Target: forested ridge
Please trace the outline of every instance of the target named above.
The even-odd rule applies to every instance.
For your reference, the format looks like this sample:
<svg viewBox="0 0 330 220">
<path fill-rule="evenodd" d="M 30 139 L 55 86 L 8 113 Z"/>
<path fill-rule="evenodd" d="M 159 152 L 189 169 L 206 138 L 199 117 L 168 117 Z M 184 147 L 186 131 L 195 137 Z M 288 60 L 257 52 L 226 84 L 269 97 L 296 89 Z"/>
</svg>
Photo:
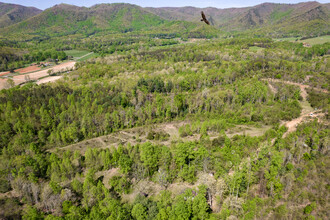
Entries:
<svg viewBox="0 0 330 220">
<path fill-rule="evenodd" d="M 0 164 L 1 168 L 0 183 L 0 217 L 7 219 L 228 219 L 325 219 L 330 215 L 328 207 L 329 175 L 328 169 L 329 125 L 329 43 L 306 47 L 299 43 L 275 41 L 267 38 L 240 38 L 203 40 L 192 43 L 177 40 L 175 44 L 165 45 L 151 45 L 147 37 L 141 47 L 118 50 L 121 44 L 115 44 L 116 50 L 107 55 L 76 63 L 76 70 L 64 74 L 62 79 L 54 83 L 39 85 L 31 83 L 0 91 Z M 283 125 L 309 111 L 317 111 L 320 116 L 305 118 L 292 133 Z M 308 85 L 306 98 L 298 86 L 287 84 L 286 81 Z M 102 147 L 95 147 L 96 140 L 102 140 Z M 46 44 L 41 43 L 34 48 L 46 48 Z M 257 130 L 258 134 L 248 135 L 249 131 Z M 130 139 L 122 139 L 122 134 L 130 135 Z M 103 140 L 116 139 L 109 143 Z M 177 133 L 170 132 L 173 127 Z M 278 79 L 273 82 L 266 79 Z"/>
</svg>

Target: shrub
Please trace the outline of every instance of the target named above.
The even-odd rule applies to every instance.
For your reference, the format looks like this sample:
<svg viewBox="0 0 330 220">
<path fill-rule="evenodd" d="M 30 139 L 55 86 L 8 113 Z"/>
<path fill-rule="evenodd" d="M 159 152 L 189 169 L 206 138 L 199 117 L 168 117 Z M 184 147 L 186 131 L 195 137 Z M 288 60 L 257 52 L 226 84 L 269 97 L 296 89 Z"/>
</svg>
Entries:
<svg viewBox="0 0 330 220">
<path fill-rule="evenodd" d="M 148 133 L 146 138 L 149 140 L 153 140 L 154 138 L 155 132 L 152 131 Z"/>
<path fill-rule="evenodd" d="M 282 78 L 281 74 L 278 74 L 274 77 L 277 79 L 281 79 Z"/>
<path fill-rule="evenodd" d="M 131 185 L 128 179 L 124 176 L 125 177 L 119 176 L 113 176 L 109 181 L 109 185 L 111 189 L 118 193 L 128 193 L 129 191 L 130 185 Z"/>
<path fill-rule="evenodd" d="M 304 209 L 304 214 L 310 214 L 316 207 L 316 203 L 314 202 L 310 203 L 312 204 L 307 205 Z"/>
</svg>

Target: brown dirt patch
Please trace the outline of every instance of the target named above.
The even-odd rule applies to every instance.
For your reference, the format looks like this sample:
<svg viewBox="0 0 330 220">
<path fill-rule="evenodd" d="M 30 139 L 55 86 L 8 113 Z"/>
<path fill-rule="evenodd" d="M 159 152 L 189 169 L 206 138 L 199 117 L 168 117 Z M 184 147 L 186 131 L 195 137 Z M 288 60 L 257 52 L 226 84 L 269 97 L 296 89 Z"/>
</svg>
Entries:
<svg viewBox="0 0 330 220">
<path fill-rule="evenodd" d="M 1 79 L 0 77 L 0 90 L 5 88 L 7 79 Z"/>
<path fill-rule="evenodd" d="M 307 96 L 306 88 L 325 93 L 328 93 L 328 90 L 324 89 L 321 89 L 309 86 L 310 85 L 306 85 L 299 83 L 292 82 L 290 81 L 286 81 L 278 79 L 266 78 L 268 79 L 261 79 L 269 82 L 274 82 L 283 83 L 291 85 L 299 86 L 301 90 L 301 94 L 304 100 L 306 100 Z"/>
<path fill-rule="evenodd" d="M 0 76 L 2 76 L 6 75 L 10 73 L 9 71 L 5 72 L 0 72 Z"/>
<path fill-rule="evenodd" d="M 158 183 L 146 180 L 142 180 L 138 182 L 137 182 L 132 186 L 132 190 L 129 194 L 125 194 L 122 196 L 122 200 L 129 203 L 133 202 L 136 196 L 140 193 L 144 193 L 148 194 L 148 197 L 157 195 L 163 190 L 165 190 L 165 188 L 163 187 L 159 184 Z M 171 192 L 173 197 L 174 197 L 183 193 L 188 189 L 193 189 L 197 190 L 199 185 L 203 184 L 207 185 L 211 184 L 216 181 L 214 177 L 211 174 L 203 172 L 199 172 L 198 174 L 197 172 L 197 180 L 194 184 L 190 184 L 186 182 L 175 182 L 169 185 L 166 189 Z"/>
<path fill-rule="evenodd" d="M 72 62 L 68 62 L 60 64 L 48 69 L 43 70 L 28 74 L 29 75 L 31 80 L 36 80 L 42 77 L 48 76 L 48 70 L 53 70 L 54 73 L 64 71 L 68 69 L 70 69 L 74 68 L 75 62 L 71 61 Z M 25 75 L 21 75 L 19 76 L 13 77 L 19 79 L 24 78 Z"/>
<path fill-rule="evenodd" d="M 98 179 L 101 176 L 103 176 L 103 183 L 105 187 L 109 189 L 110 188 L 109 183 L 110 178 L 112 178 L 114 176 L 119 176 L 123 175 L 119 172 L 119 168 L 112 168 L 112 169 L 104 171 L 100 171 L 95 174 L 95 175 Z"/>
<path fill-rule="evenodd" d="M 58 149 L 63 150 L 68 150 L 72 151 L 79 150 L 83 155 L 88 148 L 99 148 L 103 149 L 115 147 L 116 148 L 120 144 L 125 145 L 129 143 L 132 145 L 141 144 L 146 142 L 150 142 L 154 144 L 163 145 L 170 147 L 172 143 L 181 140 L 184 142 L 195 141 L 200 139 L 200 134 L 193 134 L 192 136 L 180 137 L 179 133 L 178 128 L 189 123 L 188 121 L 173 121 L 175 122 L 164 123 L 156 125 L 147 125 L 142 127 L 138 127 L 116 132 L 111 134 L 94 138 L 86 140 L 73 144 Z M 238 125 L 228 130 L 227 129 L 226 133 L 228 137 L 232 137 L 235 135 L 239 135 L 260 136 L 264 134 L 266 130 L 270 129 L 270 126 L 265 126 L 257 127 L 242 125 Z M 171 136 L 167 140 L 148 140 L 147 137 L 148 134 L 151 130 L 157 132 L 165 132 Z M 208 132 L 211 140 L 218 137 L 219 133 L 215 132 L 216 133 Z M 53 148 L 48 150 L 53 153 L 57 148 Z"/>
<path fill-rule="evenodd" d="M 15 76 L 12 78 L 16 86 L 17 85 L 22 84 L 26 82 L 26 81 L 25 77 L 28 76 L 30 77 L 30 80 L 37 80 L 40 78 L 44 77 L 49 76 L 47 72 L 49 71 L 47 70 L 53 70 L 54 73 L 59 72 L 65 71 L 71 69 L 73 69 L 76 62 L 74 61 L 69 61 L 71 62 L 66 62 L 55 66 L 51 68 L 22 75 L 19 75 Z M 5 87 L 7 78 L 5 81 L 4 81 L 0 79 L 0 89 L 6 88 Z M 33 66 L 31 67 L 38 68 L 40 67 Z"/>
<path fill-rule="evenodd" d="M 28 66 L 30 67 L 20 68 L 13 71 L 16 73 L 22 73 L 20 74 L 28 73 L 40 70 L 41 68 L 37 66 Z M 11 72 L 7 71 L 5 72 L 0 72 L 0 76 L 2 76 L 6 75 L 10 73 Z"/>
<path fill-rule="evenodd" d="M 283 135 L 283 137 L 287 136 L 288 134 L 295 131 L 297 126 L 302 122 L 308 119 L 308 118 L 310 119 L 317 118 L 320 123 L 320 117 L 324 116 L 325 114 L 318 111 L 313 111 L 305 114 L 303 114 L 299 117 L 290 121 L 285 122 L 284 125 L 289 129 Z"/>
<path fill-rule="evenodd" d="M 10 191 L 5 193 L 0 193 L 0 199 L 12 198 L 16 198 L 20 196 L 19 195 L 15 190 Z"/>
<path fill-rule="evenodd" d="M 111 134 L 82 141 L 75 144 L 69 145 L 59 149 L 62 150 L 78 150 L 83 153 L 89 148 L 107 148 L 116 147 L 120 144 L 124 145 L 129 143 L 132 145 L 141 144 L 146 142 L 150 142 L 154 144 L 160 144 L 164 145 L 169 146 L 171 145 L 172 141 L 178 140 L 179 136 L 178 128 L 183 125 L 189 122 L 185 122 L 179 121 L 181 122 L 176 122 L 164 123 L 156 125 L 147 125 L 142 127 L 138 127 L 124 130 L 116 132 Z M 165 132 L 170 135 L 169 140 L 165 141 L 157 140 L 149 140 L 146 138 L 148 134 L 151 130 L 158 132 Z M 182 140 L 187 141 L 191 141 L 191 137 L 187 137 Z M 55 151 L 55 148 L 48 150 L 52 152 Z"/>
<path fill-rule="evenodd" d="M 41 68 L 37 66 L 30 66 L 28 67 L 17 69 L 14 71 L 20 73 L 22 74 L 27 73 L 28 73 L 40 70 Z"/>
<path fill-rule="evenodd" d="M 268 79 L 261 79 L 269 82 L 268 84 L 270 85 L 270 82 L 276 82 L 281 83 L 292 85 L 299 86 L 299 87 L 301 91 L 301 96 L 303 97 L 303 101 L 300 102 L 300 103 L 302 107 L 302 111 L 299 117 L 294 119 L 290 121 L 285 121 L 281 123 L 281 125 L 285 125 L 288 129 L 283 135 L 283 137 L 285 137 L 290 133 L 295 131 L 297 126 L 304 121 L 308 119 L 317 118 L 320 123 L 321 119 L 319 118 L 324 116 L 324 113 L 320 113 L 319 111 L 314 111 L 312 107 L 310 105 L 307 100 L 308 93 L 307 93 L 306 89 L 311 89 L 324 93 L 329 93 L 329 91 L 325 89 L 316 88 L 311 86 L 299 83 L 292 82 L 290 81 L 286 81 L 278 79 L 266 78 Z M 309 80 L 310 76 L 307 76 L 305 81 Z M 276 91 L 271 90 L 274 92 Z"/>
<path fill-rule="evenodd" d="M 278 92 L 276 88 L 270 83 L 268 83 L 268 85 L 271 91 L 275 94 Z"/>
</svg>

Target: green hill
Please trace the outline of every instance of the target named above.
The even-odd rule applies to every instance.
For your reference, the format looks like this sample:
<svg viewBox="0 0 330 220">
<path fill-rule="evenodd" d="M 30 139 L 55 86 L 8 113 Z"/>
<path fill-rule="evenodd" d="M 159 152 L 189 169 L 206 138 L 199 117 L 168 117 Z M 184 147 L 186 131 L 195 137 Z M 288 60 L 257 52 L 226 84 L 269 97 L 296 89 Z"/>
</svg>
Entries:
<svg viewBox="0 0 330 220">
<path fill-rule="evenodd" d="M 307 2 L 296 4 L 285 4 L 265 3 L 251 7 L 226 9 L 185 7 L 177 8 L 173 7 L 157 8 L 143 8 L 135 5 L 119 3 L 113 4 L 100 4 L 89 7 L 81 7 L 65 4 L 56 5 L 31 18 L 25 18 L 17 19 L 12 23 L 7 23 L 12 25 L 1 30 L 5 37 L 19 36 L 24 39 L 29 39 L 42 36 L 44 37 L 65 36 L 77 34 L 83 34 L 84 38 L 104 31 L 106 34 L 113 33 L 124 33 L 138 31 L 141 35 L 141 31 L 162 32 L 192 32 L 195 28 L 204 30 L 204 26 L 200 21 L 200 11 L 203 10 L 212 24 L 206 35 L 215 35 L 219 30 L 222 32 L 239 33 L 243 32 L 274 37 L 291 35 L 310 36 L 329 34 L 329 4 L 321 4 L 317 2 Z M 184 26 L 185 28 L 178 28 L 178 26 Z M 0 18 L 0 28 L 2 20 Z M 189 23 L 181 23 L 184 21 Z"/>
<path fill-rule="evenodd" d="M 89 8 L 64 4 L 60 4 L 46 10 L 34 17 L 4 29 L 3 33 L 14 35 L 26 35 L 33 36 L 37 35 L 46 36 L 63 36 L 75 34 L 84 34 L 88 36 L 101 32 L 112 33 L 126 33 L 126 32 L 155 30 L 159 31 L 166 30 L 178 31 L 177 25 L 185 24 L 189 30 L 198 27 L 196 24 L 184 22 L 175 22 L 166 20 L 138 6 L 129 4 L 101 4 L 93 6 Z"/>
<path fill-rule="evenodd" d="M 250 30 L 254 32 L 257 31 L 261 34 L 289 34 L 312 35 L 325 34 L 329 32 L 329 14 L 330 12 L 328 4 L 321 4 L 317 2 L 305 2 L 307 3 L 291 4 L 286 4 L 264 3 L 253 7 L 221 9 L 213 8 L 196 8 L 192 7 L 172 8 L 147 8 L 147 10 L 160 16 L 165 19 L 174 20 L 184 20 L 188 21 L 199 22 L 200 15 L 200 11 L 204 11 L 210 21 L 211 19 L 214 25 L 224 31 L 243 31 Z"/>
<path fill-rule="evenodd" d="M 36 15 L 42 12 L 42 10 L 32 7 L 26 7 L 19 5 L 13 4 L 9 4 L 0 2 L 0 28 L 8 26 L 19 22 Z"/>
</svg>

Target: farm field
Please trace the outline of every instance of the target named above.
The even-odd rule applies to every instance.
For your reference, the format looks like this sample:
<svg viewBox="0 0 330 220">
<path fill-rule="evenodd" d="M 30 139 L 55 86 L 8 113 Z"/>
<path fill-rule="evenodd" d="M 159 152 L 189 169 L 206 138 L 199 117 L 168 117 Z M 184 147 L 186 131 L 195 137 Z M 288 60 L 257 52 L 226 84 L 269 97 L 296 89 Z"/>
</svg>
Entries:
<svg viewBox="0 0 330 220">
<path fill-rule="evenodd" d="M 18 85 L 23 83 L 26 82 L 27 76 L 30 77 L 27 79 L 32 80 L 37 80 L 40 78 L 41 78 L 49 76 L 48 71 L 51 70 L 55 73 L 64 71 L 68 70 L 73 69 L 76 62 L 72 61 L 70 61 L 52 67 L 48 69 L 38 71 L 21 75 L 16 75 L 12 77 L 12 79 L 15 85 Z M 6 88 L 7 82 L 8 79 L 4 78 L 0 78 L 0 89 L 2 89 Z M 45 80 L 46 79 L 42 80 L 45 81 Z M 31 67 L 30 70 L 32 69 Z"/>
<path fill-rule="evenodd" d="M 20 68 L 15 70 L 15 72 L 22 74 L 28 73 L 40 70 L 41 68 L 37 66 L 28 66 L 30 67 Z"/>
</svg>

